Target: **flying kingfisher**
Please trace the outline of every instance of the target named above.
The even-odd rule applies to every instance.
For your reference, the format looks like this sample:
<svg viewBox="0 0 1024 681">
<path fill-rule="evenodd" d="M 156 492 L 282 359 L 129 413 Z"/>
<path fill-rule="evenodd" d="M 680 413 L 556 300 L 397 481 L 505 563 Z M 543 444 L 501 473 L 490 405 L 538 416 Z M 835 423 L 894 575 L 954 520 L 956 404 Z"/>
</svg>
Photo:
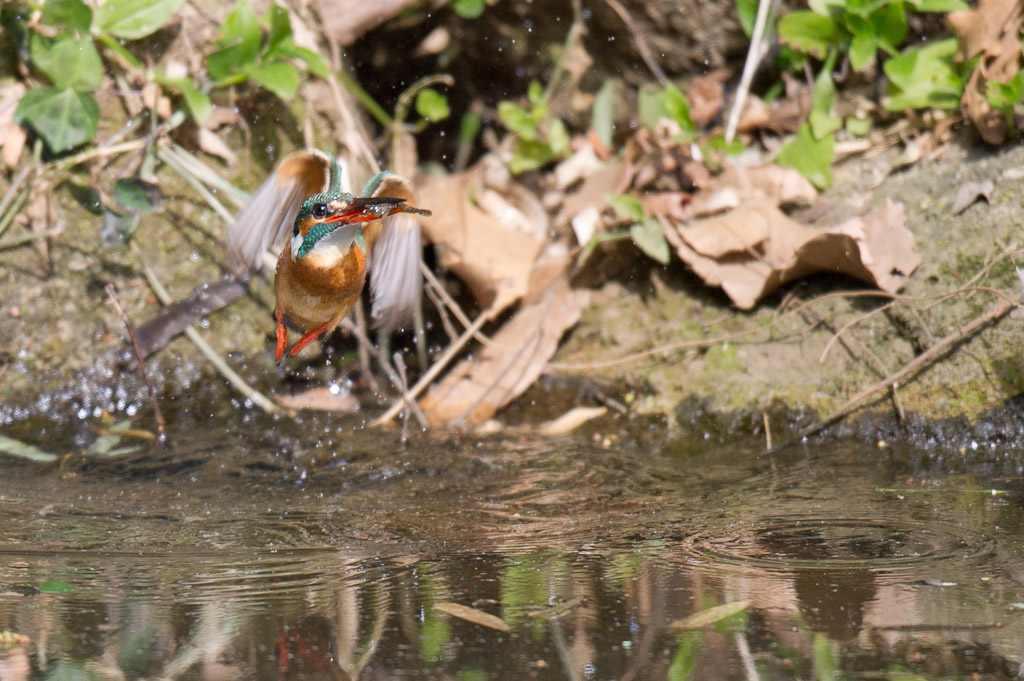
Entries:
<svg viewBox="0 0 1024 681">
<path fill-rule="evenodd" d="M 259 269 L 266 247 L 284 245 L 275 268 L 277 359 L 279 363 L 285 355 L 294 356 L 308 344 L 338 326 L 361 295 L 369 268 L 374 325 L 394 329 L 407 319 L 418 302 L 422 288 L 419 263 L 421 253 L 419 216 L 432 214 L 414 206 L 415 193 L 409 181 L 387 170 L 371 178 L 360 197 L 341 191 L 343 170 L 333 155 L 318 149 L 291 153 L 253 195 L 249 203 L 241 210 L 227 236 L 227 250 L 234 266 L 254 272 Z M 288 326 L 304 334 L 288 349 Z"/>
</svg>

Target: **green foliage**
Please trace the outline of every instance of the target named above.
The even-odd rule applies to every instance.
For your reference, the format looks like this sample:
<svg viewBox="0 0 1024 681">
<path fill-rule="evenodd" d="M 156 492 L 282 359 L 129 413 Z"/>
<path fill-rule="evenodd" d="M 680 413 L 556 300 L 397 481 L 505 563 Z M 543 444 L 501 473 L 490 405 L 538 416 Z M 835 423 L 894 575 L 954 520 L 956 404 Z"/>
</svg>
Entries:
<svg viewBox="0 0 1024 681">
<path fill-rule="evenodd" d="M 640 91 L 638 101 L 638 115 L 642 123 L 647 127 L 653 129 L 662 118 L 667 118 L 677 123 L 682 131 L 682 137 L 679 141 L 692 141 L 696 136 L 696 129 L 691 116 L 689 103 L 684 93 L 672 83 L 668 83 L 664 88 L 654 91 Z"/>
<path fill-rule="evenodd" d="M 75 147 L 90 141 L 94 138 L 97 130 L 100 113 L 96 101 L 91 94 L 71 88 L 58 89 L 47 87 L 38 87 L 25 93 L 19 102 L 14 118 L 15 122 L 31 127 L 40 135 L 52 151 L 59 152 Z"/>
<path fill-rule="evenodd" d="M 475 19 L 482 15 L 486 5 L 485 0 L 453 0 L 451 6 L 454 12 L 463 19 Z"/>
<path fill-rule="evenodd" d="M 1015 110 L 1024 100 L 1024 71 L 1018 71 L 1007 83 L 988 82 L 986 97 L 989 105 L 1004 114 L 1009 131 L 1017 132 Z"/>
<path fill-rule="evenodd" d="M 620 219 L 631 221 L 629 228 L 629 237 L 633 242 L 644 254 L 663 265 L 667 265 L 670 259 L 671 251 L 660 223 L 656 218 L 647 216 L 640 201 L 633 196 L 624 194 L 616 196 L 607 196 L 606 200 L 616 213 Z"/>
<path fill-rule="evenodd" d="M 136 40 L 150 35 L 165 25 L 174 13 L 184 4 L 186 0 L 108 0 L 96 11 L 94 28 L 99 32 L 104 32 L 121 39 Z"/>
<path fill-rule="evenodd" d="M 807 178 L 819 188 L 828 188 L 832 182 L 830 170 L 835 140 L 834 134 L 828 134 L 819 139 L 815 137 L 809 124 L 805 123 L 799 127 L 796 137 L 785 145 L 780 151 L 775 160 L 778 164 L 793 168 Z"/>
<path fill-rule="evenodd" d="M 528 108 L 506 99 L 498 103 L 498 117 L 508 130 L 517 134 L 518 138 L 515 154 L 509 164 L 509 169 L 514 175 L 541 167 L 556 159 L 568 156 L 570 138 L 564 122 L 549 115 L 549 109 L 546 96 L 541 85 L 534 80 L 528 88 Z"/>
<path fill-rule="evenodd" d="M 609 149 L 612 145 L 612 140 L 614 129 L 615 82 L 608 79 L 596 93 L 592 109 L 592 121 L 591 125 L 601 143 Z"/>
<path fill-rule="evenodd" d="M 329 69 L 319 54 L 294 44 L 287 10 L 277 5 L 271 5 L 266 20 L 269 24 L 268 38 L 264 41 L 259 19 L 247 0 L 238 0 L 222 27 L 221 36 L 215 43 L 221 48 L 207 57 L 207 70 L 216 87 L 223 87 L 251 80 L 280 98 L 287 100 L 293 97 L 300 83 L 301 73 L 291 60 L 302 61 L 311 74 L 324 77 Z"/>
<path fill-rule="evenodd" d="M 950 38 L 910 50 L 885 62 L 884 70 L 890 81 L 889 98 L 885 105 L 888 110 L 899 110 L 931 107 L 949 109 L 959 106 L 964 82 L 952 60 L 957 50 L 956 39 Z"/>
<path fill-rule="evenodd" d="M 427 121 L 432 122 L 437 122 L 445 120 L 450 116 L 450 110 L 447 97 L 441 93 L 431 88 L 424 88 L 417 93 L 415 103 L 415 107 L 418 114 Z"/>
<path fill-rule="evenodd" d="M 699 631 L 685 631 L 676 636 L 677 649 L 667 673 L 668 681 L 687 681 L 693 674 L 704 638 L 703 633 Z"/>
</svg>

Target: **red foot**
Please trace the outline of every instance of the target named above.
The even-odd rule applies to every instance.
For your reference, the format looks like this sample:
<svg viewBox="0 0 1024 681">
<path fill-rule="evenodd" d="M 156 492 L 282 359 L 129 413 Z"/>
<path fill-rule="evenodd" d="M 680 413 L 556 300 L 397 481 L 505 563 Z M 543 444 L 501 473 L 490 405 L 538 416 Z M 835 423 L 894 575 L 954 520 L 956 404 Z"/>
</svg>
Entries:
<svg viewBox="0 0 1024 681">
<path fill-rule="evenodd" d="M 279 364 L 281 362 L 287 347 L 287 330 L 284 323 L 284 315 L 280 310 L 276 310 L 275 315 L 277 323 L 276 332 L 277 343 L 276 348 L 276 360 Z"/>
<path fill-rule="evenodd" d="M 289 354 L 291 356 L 295 356 L 307 345 L 325 333 L 329 327 L 329 322 L 328 322 L 303 335 L 293 346 Z"/>
</svg>

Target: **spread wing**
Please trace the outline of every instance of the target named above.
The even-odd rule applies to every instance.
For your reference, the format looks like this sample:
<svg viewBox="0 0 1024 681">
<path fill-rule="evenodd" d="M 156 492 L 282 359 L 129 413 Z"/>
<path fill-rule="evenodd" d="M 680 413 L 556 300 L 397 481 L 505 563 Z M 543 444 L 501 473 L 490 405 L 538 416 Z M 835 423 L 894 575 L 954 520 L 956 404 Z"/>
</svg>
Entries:
<svg viewBox="0 0 1024 681">
<path fill-rule="evenodd" d="M 419 303 L 422 289 L 422 281 L 419 266 L 421 256 L 420 217 L 416 213 L 400 212 L 366 225 L 365 235 L 370 251 L 370 281 L 372 300 L 372 314 L 375 326 L 386 329 L 398 328 L 410 320 Z M 415 206 L 415 192 L 410 182 L 401 176 L 385 171 L 372 179 L 364 191 L 364 195 L 400 199 Z"/>
<path fill-rule="evenodd" d="M 226 237 L 226 246 L 231 266 L 240 271 L 257 272 L 260 268 L 263 253 L 267 248 L 281 244 L 291 232 L 303 201 L 314 194 L 332 189 L 340 182 L 340 168 L 332 155 L 318 150 L 307 150 L 288 155 L 270 177 L 259 186 L 248 203 L 238 214 Z"/>
</svg>

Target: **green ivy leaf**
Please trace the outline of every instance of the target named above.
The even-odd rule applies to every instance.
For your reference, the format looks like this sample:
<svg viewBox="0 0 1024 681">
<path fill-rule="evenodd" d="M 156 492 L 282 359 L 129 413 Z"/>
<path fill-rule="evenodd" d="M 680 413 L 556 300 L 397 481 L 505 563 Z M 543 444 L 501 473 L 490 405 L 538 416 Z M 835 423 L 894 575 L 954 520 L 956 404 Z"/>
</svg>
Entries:
<svg viewBox="0 0 1024 681">
<path fill-rule="evenodd" d="M 656 218 L 651 217 L 634 224 L 630 227 L 630 236 L 634 244 L 649 257 L 663 265 L 667 265 L 670 259 L 671 252 L 662 227 Z"/>
<path fill-rule="evenodd" d="M 485 0 L 454 0 L 451 4 L 453 11 L 459 16 L 464 19 L 475 19 L 481 16 L 486 6 Z"/>
<path fill-rule="evenodd" d="M 415 107 L 418 114 L 427 121 L 436 122 L 447 119 L 450 115 L 450 110 L 447 97 L 441 93 L 431 88 L 426 88 L 418 91 L 415 102 Z"/>
<path fill-rule="evenodd" d="M 830 171 L 834 146 L 834 135 L 827 135 L 818 140 L 814 137 L 809 124 L 804 123 L 799 128 L 795 138 L 782 147 L 775 160 L 778 164 L 795 169 L 819 188 L 826 188 L 831 186 L 831 176 Z"/>
<path fill-rule="evenodd" d="M 95 17 L 95 24 L 98 29 L 119 38 L 135 40 L 148 36 L 164 26 L 175 12 L 184 4 L 186 0 L 108 0 L 98 8 Z"/>
<path fill-rule="evenodd" d="M 43 25 L 61 28 L 66 28 L 84 33 L 88 32 L 92 23 L 93 15 L 91 8 L 81 0 L 47 0 L 41 8 L 40 21 Z"/>
<path fill-rule="evenodd" d="M 52 152 L 60 152 L 90 141 L 95 137 L 100 113 L 97 103 L 91 94 L 70 88 L 60 90 L 46 87 L 31 89 L 22 96 L 15 113 L 15 121 L 33 128 L 44 140 Z"/>
<path fill-rule="evenodd" d="M 883 68 L 890 81 L 889 98 L 884 107 L 890 110 L 926 108 L 932 107 L 949 109 L 959 106 L 963 88 L 962 80 L 953 67 L 952 59 L 957 49 L 956 39 L 951 38 L 910 50 L 904 54 L 885 61 Z"/>
<path fill-rule="evenodd" d="M 829 49 L 836 46 L 840 43 L 842 36 L 840 29 L 832 19 L 827 16 L 822 16 L 811 11 L 796 11 L 781 18 L 777 28 L 779 37 L 782 42 L 798 50 L 809 54 L 818 59 L 824 59 Z"/>
<path fill-rule="evenodd" d="M 48 38 L 38 33 L 33 33 L 30 39 L 30 57 L 33 65 L 45 74 L 57 89 L 79 87 L 85 89 L 95 89 L 100 86 L 103 76 L 103 67 L 101 59 L 91 39 L 87 37 L 77 38 L 68 34 L 61 34 L 53 38 Z"/>
<path fill-rule="evenodd" d="M 289 100 L 296 94 L 301 78 L 301 74 L 296 67 L 286 62 L 278 61 L 269 63 L 250 66 L 245 72 L 248 77 L 283 100 Z"/>
<path fill-rule="evenodd" d="M 592 109 L 592 121 L 591 125 L 598 138 L 606 148 L 611 148 L 614 129 L 615 82 L 608 79 L 596 93 Z"/>
</svg>

